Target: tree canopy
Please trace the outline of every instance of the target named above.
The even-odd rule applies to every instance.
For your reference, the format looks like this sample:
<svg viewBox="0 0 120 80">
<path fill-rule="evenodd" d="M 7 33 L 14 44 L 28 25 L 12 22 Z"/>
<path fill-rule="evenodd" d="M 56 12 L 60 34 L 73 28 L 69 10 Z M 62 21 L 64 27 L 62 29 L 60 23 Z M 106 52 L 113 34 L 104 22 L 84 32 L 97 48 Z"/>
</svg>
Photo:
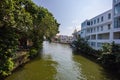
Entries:
<svg viewBox="0 0 120 80">
<path fill-rule="evenodd" d="M 0 77 L 3 76 L 9 75 L 14 66 L 14 64 L 12 60 L 13 56 L 18 48 L 19 44 L 19 39 L 22 37 L 26 37 L 27 39 L 31 39 L 33 43 L 33 45 L 32 47 L 38 50 L 42 45 L 44 35 L 45 36 L 49 39 L 54 36 L 58 33 L 59 25 L 60 25 L 54 17 L 51 12 L 50 13 L 47 9 L 37 5 L 31 0 L 0 0 Z"/>
</svg>

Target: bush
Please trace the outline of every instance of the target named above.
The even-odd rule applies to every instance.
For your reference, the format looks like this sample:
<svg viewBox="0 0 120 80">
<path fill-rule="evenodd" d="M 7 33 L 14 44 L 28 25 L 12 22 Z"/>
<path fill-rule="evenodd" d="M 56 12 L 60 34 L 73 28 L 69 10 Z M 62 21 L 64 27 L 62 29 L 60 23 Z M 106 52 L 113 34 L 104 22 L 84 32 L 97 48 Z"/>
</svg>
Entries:
<svg viewBox="0 0 120 80">
<path fill-rule="evenodd" d="M 111 44 L 107 43 L 103 44 L 102 50 L 102 54 L 100 58 L 99 58 L 102 64 L 107 65 L 105 66 L 109 66 L 114 65 L 114 66 L 118 64 L 119 62 L 120 64 L 120 53 L 119 55 L 120 51 L 120 47 L 117 43 L 116 45 L 114 42 Z"/>
<path fill-rule="evenodd" d="M 11 74 L 12 69 L 13 71 L 14 64 L 12 60 L 12 58 L 10 58 L 2 62 L 3 64 L 3 66 L 0 66 L 0 79 L 3 77 L 5 77 Z"/>
<path fill-rule="evenodd" d="M 29 57 L 32 58 L 36 57 L 38 53 L 38 52 L 39 51 L 34 48 L 32 48 L 29 53 Z"/>
<path fill-rule="evenodd" d="M 101 61 L 102 64 L 106 65 L 110 65 L 114 64 L 116 60 L 116 56 L 112 54 L 102 54 Z"/>
<path fill-rule="evenodd" d="M 16 30 L 14 28 L 10 27 L 1 27 L 0 30 L 0 78 L 1 78 L 10 74 L 14 66 L 14 64 L 12 60 L 13 56 L 14 56 L 16 51 L 17 51 L 18 47 L 18 42 L 19 36 L 20 35 L 16 34 Z"/>
<path fill-rule="evenodd" d="M 87 41 L 86 41 L 82 38 L 78 38 L 78 40 L 73 42 L 72 44 L 74 45 L 76 51 L 80 52 L 81 53 L 91 55 L 96 57 L 98 54 L 97 55 L 95 54 L 99 51 L 95 50 L 89 46 Z"/>
</svg>

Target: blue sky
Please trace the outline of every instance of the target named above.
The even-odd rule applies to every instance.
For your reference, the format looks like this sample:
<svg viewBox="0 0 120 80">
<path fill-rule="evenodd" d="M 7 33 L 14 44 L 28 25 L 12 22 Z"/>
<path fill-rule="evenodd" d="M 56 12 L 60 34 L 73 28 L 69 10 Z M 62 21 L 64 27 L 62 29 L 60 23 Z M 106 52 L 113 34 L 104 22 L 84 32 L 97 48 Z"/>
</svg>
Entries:
<svg viewBox="0 0 120 80">
<path fill-rule="evenodd" d="M 80 29 L 81 24 L 84 20 L 89 19 L 98 15 L 112 8 L 112 0 L 33 0 L 36 4 L 44 7 L 48 9 L 54 16 L 60 24 L 61 24 L 59 29 L 60 33 L 60 34 L 65 35 L 71 35 L 75 28 L 78 30 Z"/>
</svg>

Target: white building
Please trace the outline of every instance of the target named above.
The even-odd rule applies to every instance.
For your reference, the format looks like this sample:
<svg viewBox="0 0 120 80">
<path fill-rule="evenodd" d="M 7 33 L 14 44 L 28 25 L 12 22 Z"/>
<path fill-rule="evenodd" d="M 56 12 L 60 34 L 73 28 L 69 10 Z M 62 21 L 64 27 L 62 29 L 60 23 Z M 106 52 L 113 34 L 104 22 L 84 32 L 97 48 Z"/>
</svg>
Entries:
<svg viewBox="0 0 120 80">
<path fill-rule="evenodd" d="M 113 41 L 116 41 L 114 42 L 120 44 L 120 0 L 113 0 L 113 10 L 112 8 L 113 12 L 113 23 L 112 21 L 113 25 Z"/>
<path fill-rule="evenodd" d="M 112 9 L 105 12 L 89 20 L 85 20 L 81 25 L 81 29 L 80 36 L 85 39 L 88 40 L 89 45 L 93 48 L 96 49 L 100 49 L 103 43 L 110 43 L 114 41 L 115 43 L 120 44 L 120 0 L 113 0 L 113 7 Z"/>
<path fill-rule="evenodd" d="M 62 43 L 71 43 L 73 41 L 73 37 L 71 36 L 63 35 L 59 35 L 59 42 Z"/>
</svg>

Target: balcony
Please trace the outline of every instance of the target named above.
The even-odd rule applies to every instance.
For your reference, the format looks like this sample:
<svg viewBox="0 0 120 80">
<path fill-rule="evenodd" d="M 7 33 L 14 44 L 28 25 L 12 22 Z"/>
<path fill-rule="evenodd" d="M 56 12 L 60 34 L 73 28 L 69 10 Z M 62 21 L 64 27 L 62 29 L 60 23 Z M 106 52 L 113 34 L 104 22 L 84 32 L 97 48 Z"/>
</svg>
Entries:
<svg viewBox="0 0 120 80">
<path fill-rule="evenodd" d="M 98 34 L 98 40 L 109 40 L 110 38 L 110 33 L 105 33 L 101 34 Z"/>
<path fill-rule="evenodd" d="M 113 34 L 114 42 L 118 44 L 120 44 L 120 31 L 118 32 L 114 32 Z"/>
</svg>

